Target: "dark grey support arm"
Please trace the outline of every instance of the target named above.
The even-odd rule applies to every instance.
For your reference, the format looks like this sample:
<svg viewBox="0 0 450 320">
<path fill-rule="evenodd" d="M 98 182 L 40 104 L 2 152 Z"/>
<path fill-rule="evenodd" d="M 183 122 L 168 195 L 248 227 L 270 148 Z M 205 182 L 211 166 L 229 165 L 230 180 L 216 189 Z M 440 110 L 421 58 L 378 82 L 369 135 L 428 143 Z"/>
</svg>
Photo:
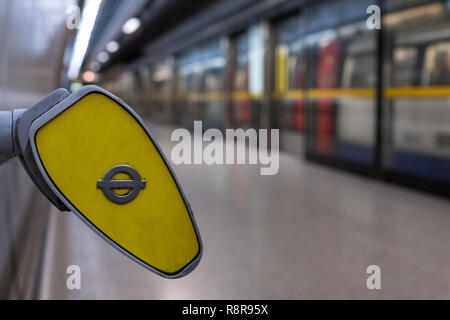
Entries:
<svg viewBox="0 0 450 320">
<path fill-rule="evenodd" d="M 17 110 L 4 111 L 0 111 L 0 164 L 1 164 L 12 158 L 17 155 L 17 153 L 14 148 L 14 143 L 16 128 L 17 121 L 20 117 L 27 109 L 15 109 Z"/>
</svg>

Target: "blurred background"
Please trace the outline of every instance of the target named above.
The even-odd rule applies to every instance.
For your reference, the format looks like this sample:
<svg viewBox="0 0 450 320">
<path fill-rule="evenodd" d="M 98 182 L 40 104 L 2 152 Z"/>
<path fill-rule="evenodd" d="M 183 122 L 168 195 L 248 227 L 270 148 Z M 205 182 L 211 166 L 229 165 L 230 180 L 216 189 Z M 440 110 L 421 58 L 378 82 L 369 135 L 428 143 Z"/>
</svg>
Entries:
<svg viewBox="0 0 450 320">
<path fill-rule="evenodd" d="M 337 0 L 333 1 L 283 0 L 84 0 L 0 0 L 0 110 L 31 107 L 56 87 L 64 87 L 73 91 L 86 84 L 97 84 L 119 96 L 140 113 L 168 156 L 173 145 L 169 138 L 173 129 L 181 127 L 192 130 L 194 120 L 203 120 L 203 128 L 280 128 L 280 172 L 273 176 L 260 176 L 256 165 L 183 165 L 174 167 L 193 210 L 204 242 L 204 257 L 195 272 L 180 280 L 165 280 L 135 264 L 98 237 L 71 213 L 57 211 L 36 189 L 16 159 L 0 166 L 0 298 L 23 299 L 99 299 L 104 298 L 187 299 L 434 298 L 450 298 L 450 1 L 386 0 Z M 69 290 L 66 286 L 68 265 L 81 266 L 81 290 Z M 381 290 L 369 290 L 366 285 L 368 265 L 378 265 L 381 270 Z M 371 28 L 377 12 L 367 10 L 372 4 L 381 8 L 380 29 Z"/>
</svg>

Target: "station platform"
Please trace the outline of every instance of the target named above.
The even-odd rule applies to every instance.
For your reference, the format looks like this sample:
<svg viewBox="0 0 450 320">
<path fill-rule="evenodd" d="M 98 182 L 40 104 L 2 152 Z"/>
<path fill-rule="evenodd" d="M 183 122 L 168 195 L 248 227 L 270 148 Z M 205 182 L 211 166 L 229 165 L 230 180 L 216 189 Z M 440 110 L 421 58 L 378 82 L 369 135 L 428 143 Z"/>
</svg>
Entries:
<svg viewBox="0 0 450 320">
<path fill-rule="evenodd" d="M 204 245 L 203 258 L 196 270 L 184 278 L 175 280 L 163 279 L 128 259 L 100 238 L 71 213 L 51 212 L 39 298 L 48 299 L 303 299 L 325 299 L 450 298 L 450 254 L 446 254 L 450 243 L 450 201 L 445 199 L 309 163 L 283 151 L 280 155 L 280 172 L 273 176 L 261 176 L 257 167 L 246 165 L 183 165 L 174 167 L 195 215 Z M 151 128 L 166 154 L 170 154 L 172 143 L 170 139 L 171 127 L 151 124 Z M 81 290 L 68 290 L 66 286 L 66 267 L 74 264 L 81 267 Z M 381 290 L 368 290 L 366 267 L 377 264 L 381 269 Z"/>
</svg>

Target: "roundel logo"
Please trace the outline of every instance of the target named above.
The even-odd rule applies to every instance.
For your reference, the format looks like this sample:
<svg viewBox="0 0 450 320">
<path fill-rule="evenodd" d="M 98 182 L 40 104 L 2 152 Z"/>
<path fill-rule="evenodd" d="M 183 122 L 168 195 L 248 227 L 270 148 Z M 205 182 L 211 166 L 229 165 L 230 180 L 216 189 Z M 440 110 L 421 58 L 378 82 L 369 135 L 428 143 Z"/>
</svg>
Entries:
<svg viewBox="0 0 450 320">
<path fill-rule="evenodd" d="M 97 188 L 101 189 L 106 198 L 115 203 L 120 204 L 124 204 L 128 203 L 133 200 L 137 197 L 141 189 L 144 189 L 146 185 L 146 181 L 142 180 L 138 172 L 133 168 L 129 166 L 125 165 L 120 165 L 112 167 L 104 176 L 103 179 L 97 181 Z M 131 178 L 131 180 L 112 180 L 113 177 L 120 173 L 128 174 Z M 130 191 L 125 194 L 118 194 L 113 191 L 113 189 L 126 189 Z"/>
</svg>

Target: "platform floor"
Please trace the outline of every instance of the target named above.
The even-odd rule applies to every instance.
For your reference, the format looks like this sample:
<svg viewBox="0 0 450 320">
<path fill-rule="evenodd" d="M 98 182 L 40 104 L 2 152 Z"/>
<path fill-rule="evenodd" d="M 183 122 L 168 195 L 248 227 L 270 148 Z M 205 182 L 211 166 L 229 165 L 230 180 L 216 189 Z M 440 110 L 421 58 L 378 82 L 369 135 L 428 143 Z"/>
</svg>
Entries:
<svg viewBox="0 0 450 320">
<path fill-rule="evenodd" d="M 41 298 L 77 299 L 299 299 L 450 298 L 450 201 L 446 199 L 305 162 L 287 153 L 280 153 L 280 174 L 273 176 L 260 176 L 256 166 L 227 166 L 187 165 L 174 167 L 192 207 L 204 242 L 204 254 L 201 263 L 193 273 L 184 278 L 176 280 L 163 279 L 136 264 L 108 245 L 72 214 L 52 212 L 41 288 Z M 65 269 L 73 263 L 81 267 L 82 290 L 67 290 Z M 366 286 L 366 267 L 373 264 L 381 267 L 381 290 L 368 290 Z M 153 130 L 166 153 L 170 153 L 170 129 L 153 126 Z"/>
</svg>

